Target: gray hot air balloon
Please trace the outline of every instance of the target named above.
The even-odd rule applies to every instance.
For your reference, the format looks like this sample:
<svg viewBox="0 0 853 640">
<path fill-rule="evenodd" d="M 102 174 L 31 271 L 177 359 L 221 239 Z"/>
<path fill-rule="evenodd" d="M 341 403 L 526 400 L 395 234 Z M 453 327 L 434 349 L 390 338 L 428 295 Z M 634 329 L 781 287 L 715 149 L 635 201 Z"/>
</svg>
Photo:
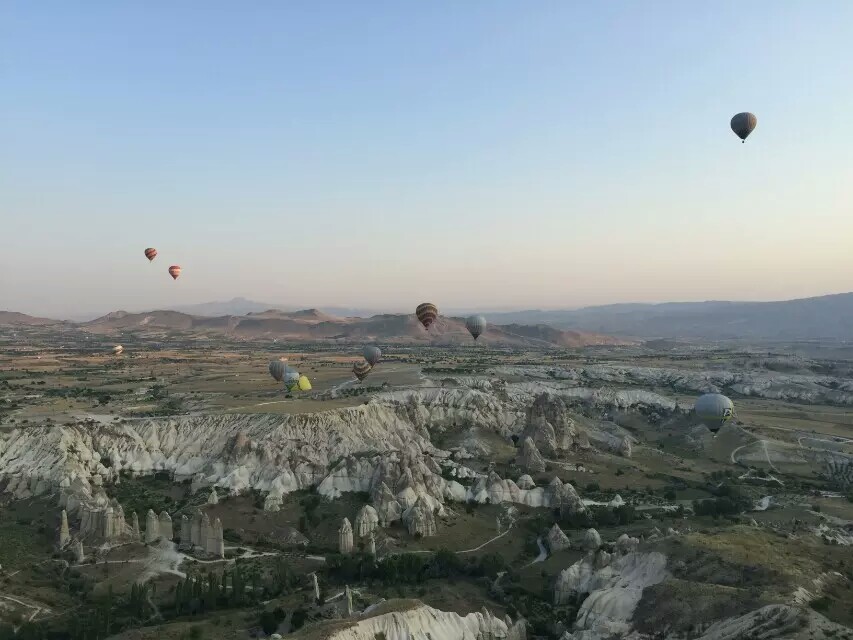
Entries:
<svg viewBox="0 0 853 640">
<path fill-rule="evenodd" d="M 727 422 L 734 416 L 734 406 L 732 401 L 727 397 L 721 394 L 715 393 L 709 393 L 701 396 L 697 399 L 694 406 L 694 410 L 697 416 L 711 431 L 715 433 Z"/>
<path fill-rule="evenodd" d="M 485 331 L 487 324 L 486 319 L 481 315 L 472 315 L 466 319 L 466 327 L 475 340 Z"/>
<path fill-rule="evenodd" d="M 363 357 L 371 366 L 375 366 L 381 359 L 382 354 L 380 349 L 375 346 L 370 345 L 363 348 Z"/>
<path fill-rule="evenodd" d="M 300 376 L 298 371 L 286 365 L 285 366 L 284 374 L 283 376 L 285 384 L 289 384 L 298 383 Z"/>
<path fill-rule="evenodd" d="M 284 362 L 280 360 L 274 360 L 269 363 L 269 370 L 270 374 L 276 381 L 281 382 L 283 379 L 285 372 L 286 366 Z"/>
<path fill-rule="evenodd" d="M 747 112 L 743 112 L 735 115 L 731 120 L 730 126 L 734 133 L 745 143 L 745 140 L 755 128 L 757 124 L 757 119 L 754 114 Z"/>
</svg>

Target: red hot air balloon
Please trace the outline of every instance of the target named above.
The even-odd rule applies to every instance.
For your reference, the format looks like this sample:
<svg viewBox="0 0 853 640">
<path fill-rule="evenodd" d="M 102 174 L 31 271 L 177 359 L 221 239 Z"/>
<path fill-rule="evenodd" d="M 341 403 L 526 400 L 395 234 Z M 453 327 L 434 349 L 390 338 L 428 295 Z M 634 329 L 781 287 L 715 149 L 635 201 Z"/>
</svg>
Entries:
<svg viewBox="0 0 853 640">
<path fill-rule="evenodd" d="M 170 275 L 176 280 L 179 276 L 180 275 L 182 270 L 180 266 L 176 265 L 171 265 L 168 270 Z"/>
<path fill-rule="evenodd" d="M 157 255 L 157 250 L 154 248 L 146 248 L 144 252 L 145 256 L 149 261 L 153 261 L 153 260 Z"/>
<path fill-rule="evenodd" d="M 433 303 L 421 303 L 416 309 L 416 315 L 418 319 L 427 331 L 430 327 L 436 321 L 438 314 L 438 309 Z"/>
</svg>

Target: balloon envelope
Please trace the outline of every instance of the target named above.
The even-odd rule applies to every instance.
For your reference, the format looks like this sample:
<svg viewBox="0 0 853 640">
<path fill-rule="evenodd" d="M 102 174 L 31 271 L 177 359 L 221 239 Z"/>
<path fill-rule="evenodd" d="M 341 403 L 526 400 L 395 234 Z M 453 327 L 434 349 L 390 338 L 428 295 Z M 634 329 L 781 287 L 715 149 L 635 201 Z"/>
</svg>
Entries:
<svg viewBox="0 0 853 640">
<path fill-rule="evenodd" d="M 284 362 L 280 360 L 274 360 L 269 363 L 269 370 L 270 374 L 276 381 L 281 382 L 284 376 L 286 366 Z"/>
<path fill-rule="evenodd" d="M 352 371 L 356 377 L 359 381 L 363 381 L 372 369 L 371 365 L 365 361 L 360 361 L 355 363 L 354 363 Z"/>
<path fill-rule="evenodd" d="M 371 366 L 375 366 L 379 362 L 381 358 L 381 351 L 378 347 L 372 346 L 366 346 L 363 350 L 363 355 L 365 359 Z"/>
<path fill-rule="evenodd" d="M 285 365 L 284 380 L 286 384 L 294 383 L 298 382 L 300 376 L 299 372 L 289 366 Z"/>
<path fill-rule="evenodd" d="M 146 248 L 144 252 L 144 253 L 146 257 L 149 261 L 153 261 L 157 254 L 157 250 L 154 248 Z"/>
<path fill-rule="evenodd" d="M 121 354 L 123 351 L 123 346 L 121 345 L 117 345 L 112 348 L 114 354 L 117 355 Z"/>
<path fill-rule="evenodd" d="M 694 406 L 694 410 L 698 418 L 713 432 L 717 431 L 728 421 L 734 416 L 734 406 L 732 401 L 727 397 L 721 394 L 715 393 L 709 393 L 701 396 L 697 399 Z"/>
<path fill-rule="evenodd" d="M 475 340 L 485 331 L 487 324 L 486 319 L 481 315 L 472 315 L 466 319 L 466 327 Z"/>
<path fill-rule="evenodd" d="M 297 385 L 300 391 L 308 391 L 312 389 L 312 386 L 309 379 L 305 375 L 301 375 L 298 380 Z"/>
<path fill-rule="evenodd" d="M 438 309 L 433 303 L 421 303 L 416 309 L 416 316 L 420 323 L 428 330 L 432 324 L 436 321 L 438 314 Z"/>
<path fill-rule="evenodd" d="M 179 276 L 180 275 L 182 270 L 180 266 L 176 265 L 171 265 L 168 270 L 170 275 L 176 280 Z"/>
<path fill-rule="evenodd" d="M 730 126 L 734 133 L 743 141 L 747 138 L 757 125 L 757 119 L 754 114 L 747 112 L 743 112 L 735 115 L 731 120 Z"/>
</svg>

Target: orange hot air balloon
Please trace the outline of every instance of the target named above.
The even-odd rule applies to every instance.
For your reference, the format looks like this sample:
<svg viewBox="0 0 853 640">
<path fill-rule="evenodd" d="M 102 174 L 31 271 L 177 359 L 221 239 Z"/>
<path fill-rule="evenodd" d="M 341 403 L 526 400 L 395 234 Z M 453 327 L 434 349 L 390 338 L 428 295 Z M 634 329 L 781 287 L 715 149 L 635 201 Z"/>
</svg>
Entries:
<svg viewBox="0 0 853 640">
<path fill-rule="evenodd" d="M 145 256 L 149 261 L 153 261 L 153 260 L 157 255 L 157 250 L 154 248 L 146 248 L 144 252 Z"/>
<path fill-rule="evenodd" d="M 180 275 L 182 270 L 180 266 L 176 265 L 171 265 L 168 270 L 170 275 L 176 280 L 179 276 Z"/>
</svg>

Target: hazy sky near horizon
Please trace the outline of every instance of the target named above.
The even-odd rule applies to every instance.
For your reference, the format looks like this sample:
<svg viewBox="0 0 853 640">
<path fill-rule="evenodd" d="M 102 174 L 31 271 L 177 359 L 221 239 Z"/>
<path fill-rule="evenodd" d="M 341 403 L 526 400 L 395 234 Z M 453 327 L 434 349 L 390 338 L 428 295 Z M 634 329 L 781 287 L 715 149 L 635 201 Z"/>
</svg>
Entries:
<svg viewBox="0 0 853 640">
<path fill-rule="evenodd" d="M 0 12 L 0 308 L 54 316 L 122 308 L 135 310 L 240 297 L 291 305 L 344 305 L 407 311 L 423 300 L 454 308 L 553 308 L 627 301 L 792 298 L 853 289 L 853 1 L 584 2 L 477 0 L 420 3 L 383 1 L 249 2 L 202 1 L 88 2 L 5 0 Z M 729 129 L 730 116 L 745 109 L 756 113 L 759 126 L 743 146 Z M 166 273 L 175 262 L 185 270 L 176 283 Z M 161 253 L 151 265 L 142 254 L 149 245 Z"/>
</svg>

